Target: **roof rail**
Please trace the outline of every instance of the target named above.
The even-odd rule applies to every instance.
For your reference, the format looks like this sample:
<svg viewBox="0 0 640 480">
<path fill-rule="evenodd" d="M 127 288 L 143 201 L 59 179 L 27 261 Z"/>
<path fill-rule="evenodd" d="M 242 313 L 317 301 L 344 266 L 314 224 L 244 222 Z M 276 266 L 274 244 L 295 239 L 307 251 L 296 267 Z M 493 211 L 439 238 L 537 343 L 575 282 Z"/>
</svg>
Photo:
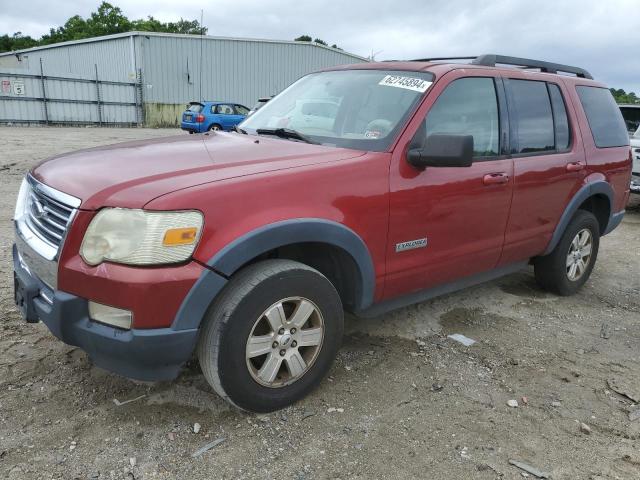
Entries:
<svg viewBox="0 0 640 480">
<path fill-rule="evenodd" d="M 485 54 L 475 58 L 471 63 L 477 65 L 494 67 L 498 64 L 520 66 L 526 68 L 539 68 L 541 72 L 552 73 L 556 73 L 561 72 L 573 74 L 582 78 L 593 79 L 592 75 L 584 69 L 561 64 L 523 58 L 490 54 Z"/>
<path fill-rule="evenodd" d="M 593 79 L 592 75 L 587 71 L 582 68 L 542 61 L 524 58 L 491 54 L 486 54 L 478 56 L 440 57 L 415 59 L 410 61 L 424 62 L 454 60 L 471 60 L 471 64 L 476 65 L 494 67 L 498 64 L 517 66 L 523 68 L 537 68 L 546 73 L 556 73 L 561 72 L 573 74 L 580 78 Z"/>
<path fill-rule="evenodd" d="M 463 56 L 459 57 L 438 57 L 428 58 L 414 59 L 410 61 L 423 62 L 439 61 L 450 60 L 473 60 L 477 58 L 477 56 Z"/>
</svg>

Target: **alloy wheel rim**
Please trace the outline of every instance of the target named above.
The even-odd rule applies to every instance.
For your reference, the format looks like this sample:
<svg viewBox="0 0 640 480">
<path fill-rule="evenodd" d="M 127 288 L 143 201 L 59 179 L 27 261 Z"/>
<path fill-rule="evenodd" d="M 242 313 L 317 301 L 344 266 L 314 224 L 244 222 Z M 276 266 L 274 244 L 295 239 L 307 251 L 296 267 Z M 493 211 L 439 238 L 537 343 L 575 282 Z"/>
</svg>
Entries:
<svg viewBox="0 0 640 480">
<path fill-rule="evenodd" d="M 584 275 L 591 260 L 593 245 L 593 238 L 589 229 L 582 229 L 575 236 L 570 245 L 566 260 L 566 273 L 569 280 L 573 281 L 577 281 Z"/>
<path fill-rule="evenodd" d="M 315 362 L 322 347 L 324 336 L 324 320 L 318 307 L 311 301 L 303 297 L 289 297 L 276 302 L 264 311 L 254 324 L 247 341 L 245 353 L 247 367 L 253 379 L 261 385 L 272 388 L 277 388 L 292 384 L 304 376 Z"/>
</svg>

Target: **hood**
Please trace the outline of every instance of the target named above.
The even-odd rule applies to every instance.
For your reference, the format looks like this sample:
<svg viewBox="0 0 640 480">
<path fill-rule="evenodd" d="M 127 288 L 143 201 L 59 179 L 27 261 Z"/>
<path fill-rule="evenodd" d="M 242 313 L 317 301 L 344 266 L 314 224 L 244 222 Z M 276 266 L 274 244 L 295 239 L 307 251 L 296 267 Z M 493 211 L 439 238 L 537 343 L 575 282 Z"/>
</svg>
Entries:
<svg viewBox="0 0 640 480">
<path fill-rule="evenodd" d="M 178 190 L 202 184 L 236 177 L 341 160 L 361 156 L 364 152 L 266 137 L 260 137 L 230 133 L 218 132 L 204 135 L 182 135 L 164 138 L 130 142 L 82 150 L 52 157 L 33 169 L 32 174 L 38 181 L 82 200 L 81 209 L 91 210 L 107 206 L 131 208 L 140 208 L 156 197 Z"/>
</svg>

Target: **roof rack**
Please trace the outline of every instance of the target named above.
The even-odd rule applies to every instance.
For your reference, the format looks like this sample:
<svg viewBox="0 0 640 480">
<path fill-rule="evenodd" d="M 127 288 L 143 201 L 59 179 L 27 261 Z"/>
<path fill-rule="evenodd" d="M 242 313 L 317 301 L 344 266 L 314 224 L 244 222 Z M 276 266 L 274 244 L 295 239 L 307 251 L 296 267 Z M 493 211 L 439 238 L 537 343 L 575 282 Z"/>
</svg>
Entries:
<svg viewBox="0 0 640 480">
<path fill-rule="evenodd" d="M 476 65 L 494 67 L 498 64 L 503 65 L 511 65 L 523 68 L 538 68 L 541 72 L 552 73 L 556 73 L 560 72 L 573 74 L 580 78 L 593 79 L 592 75 L 584 69 L 566 65 L 543 61 L 524 58 L 491 54 L 486 54 L 474 57 L 449 57 L 416 59 L 411 61 L 423 61 L 462 60 L 471 60 L 471 64 Z"/>
</svg>

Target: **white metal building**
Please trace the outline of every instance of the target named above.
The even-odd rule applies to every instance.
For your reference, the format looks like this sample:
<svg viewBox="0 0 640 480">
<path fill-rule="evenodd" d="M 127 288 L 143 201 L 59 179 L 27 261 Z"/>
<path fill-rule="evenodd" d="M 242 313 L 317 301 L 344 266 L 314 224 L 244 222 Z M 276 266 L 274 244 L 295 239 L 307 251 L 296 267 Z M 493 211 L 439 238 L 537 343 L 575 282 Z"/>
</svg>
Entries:
<svg viewBox="0 0 640 480">
<path fill-rule="evenodd" d="M 187 102 L 200 99 L 236 102 L 251 107 L 258 97 L 274 95 L 304 74 L 333 65 L 366 62 L 365 58 L 315 43 L 142 32 L 129 32 L 112 35 L 56 44 L 0 54 L 0 122 L 96 123 L 105 124 L 146 124 L 150 126 L 174 125 Z"/>
</svg>

